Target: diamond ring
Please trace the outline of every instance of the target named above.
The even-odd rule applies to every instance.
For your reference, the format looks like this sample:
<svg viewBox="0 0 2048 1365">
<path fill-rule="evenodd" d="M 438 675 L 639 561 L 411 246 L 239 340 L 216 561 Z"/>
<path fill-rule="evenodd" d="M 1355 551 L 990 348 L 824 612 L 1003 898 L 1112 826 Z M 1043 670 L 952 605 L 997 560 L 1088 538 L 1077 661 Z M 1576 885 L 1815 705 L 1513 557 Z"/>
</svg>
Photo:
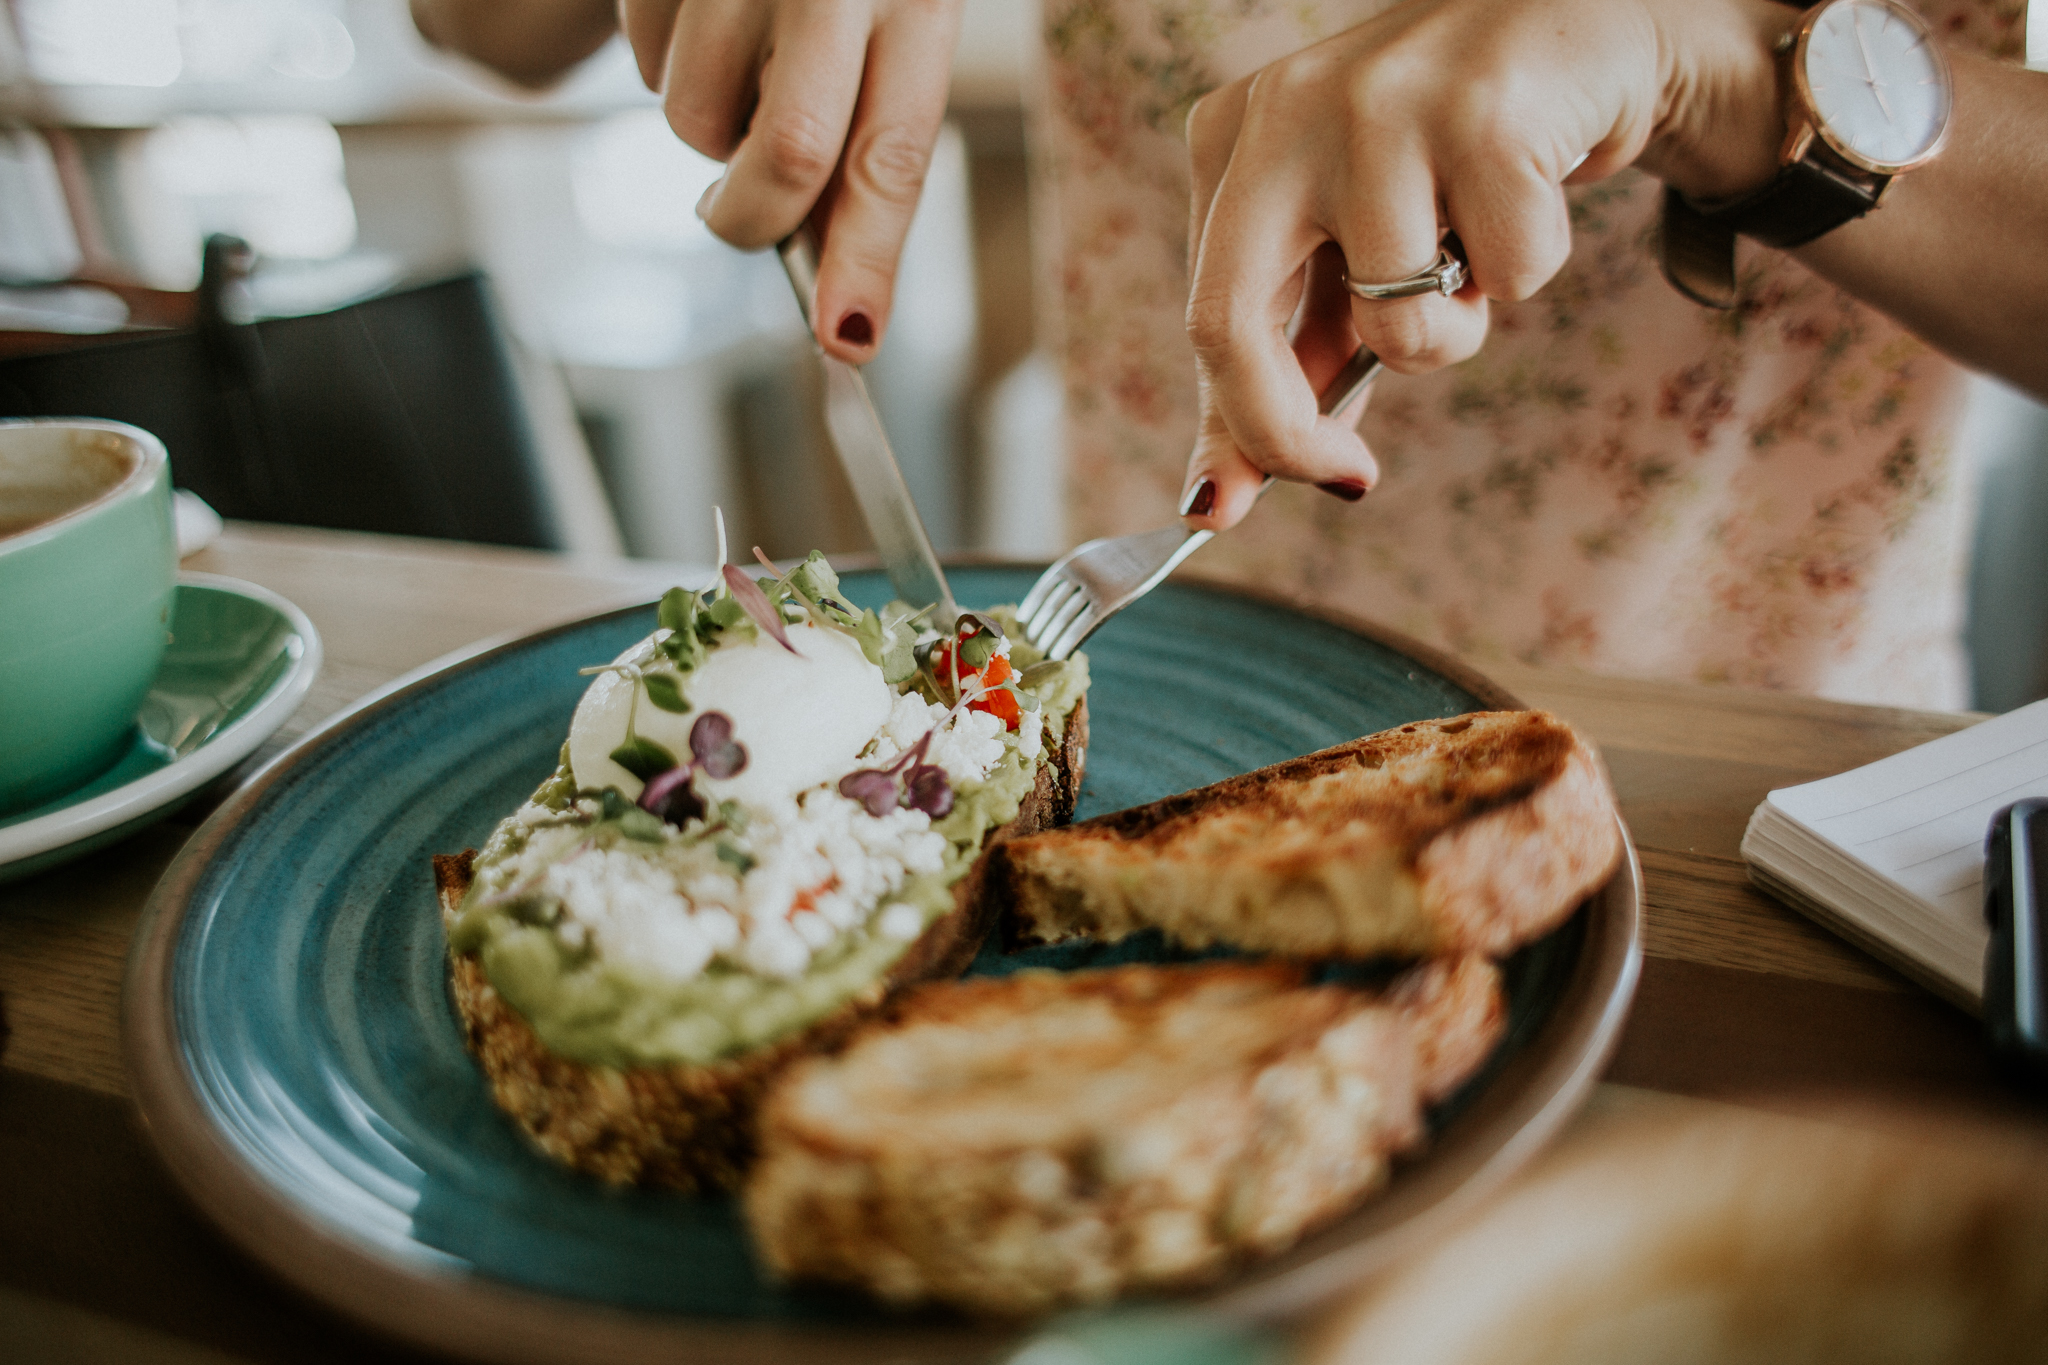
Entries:
<svg viewBox="0 0 2048 1365">
<path fill-rule="evenodd" d="M 1368 283 L 1345 276 L 1345 283 L 1351 292 L 1363 299 L 1377 301 L 1406 298 L 1435 292 L 1447 297 L 1464 287 L 1468 274 L 1465 262 L 1446 246 L 1428 267 L 1395 281 L 1384 283 Z"/>
</svg>

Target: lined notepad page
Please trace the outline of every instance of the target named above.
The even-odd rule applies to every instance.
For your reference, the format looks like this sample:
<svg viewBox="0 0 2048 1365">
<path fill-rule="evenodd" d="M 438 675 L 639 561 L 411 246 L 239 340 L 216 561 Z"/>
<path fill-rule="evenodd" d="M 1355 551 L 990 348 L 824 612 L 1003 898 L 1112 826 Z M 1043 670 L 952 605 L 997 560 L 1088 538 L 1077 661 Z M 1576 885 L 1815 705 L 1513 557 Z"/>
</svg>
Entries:
<svg viewBox="0 0 2048 1365">
<path fill-rule="evenodd" d="M 2048 701 L 2041 701 L 1836 777 L 1771 793 L 1771 803 L 1888 879 L 1935 907 L 1945 922 L 1974 940 L 1986 938 L 1982 908 L 1983 846 L 1991 817 L 2006 804 L 2031 796 L 2048 796 Z"/>
</svg>

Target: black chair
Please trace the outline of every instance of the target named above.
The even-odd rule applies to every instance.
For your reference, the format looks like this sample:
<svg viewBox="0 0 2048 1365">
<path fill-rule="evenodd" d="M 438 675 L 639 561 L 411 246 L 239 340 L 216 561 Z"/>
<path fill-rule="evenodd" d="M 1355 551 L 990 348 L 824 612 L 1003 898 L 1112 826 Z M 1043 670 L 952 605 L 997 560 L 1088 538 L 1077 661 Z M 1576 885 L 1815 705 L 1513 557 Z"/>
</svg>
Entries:
<svg viewBox="0 0 2048 1365">
<path fill-rule="evenodd" d="M 251 254 L 239 240 L 209 239 L 193 327 L 0 361 L 0 416 L 90 416 L 125 421 L 159 435 L 169 450 L 173 479 L 228 517 L 542 548 L 561 548 L 561 536 L 510 354 L 486 280 L 480 271 L 401 289 L 322 314 L 250 321 L 246 301 Z"/>
</svg>

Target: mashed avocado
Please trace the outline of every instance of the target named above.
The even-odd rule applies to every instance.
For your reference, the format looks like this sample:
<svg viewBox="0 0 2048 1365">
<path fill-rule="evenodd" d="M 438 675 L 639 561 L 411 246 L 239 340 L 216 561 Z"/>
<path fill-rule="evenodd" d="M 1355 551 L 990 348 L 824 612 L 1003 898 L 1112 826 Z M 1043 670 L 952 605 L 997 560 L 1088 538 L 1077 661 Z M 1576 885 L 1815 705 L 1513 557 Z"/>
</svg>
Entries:
<svg viewBox="0 0 2048 1365">
<path fill-rule="evenodd" d="M 975 730 L 986 753 L 998 738 L 1002 749 L 976 780 L 953 782 L 951 809 L 936 821 L 908 808 L 874 817 L 827 784 L 773 808 L 744 809 L 729 801 L 679 827 L 642 810 L 616 789 L 580 789 L 565 745 L 559 766 L 520 811 L 500 822 L 476 860 L 473 887 L 447 928 L 453 951 L 476 954 L 488 980 L 554 1053 L 590 1064 L 623 1067 L 712 1062 L 797 1032 L 874 987 L 929 923 L 953 909 L 952 888 L 977 858 L 987 832 L 1013 819 L 1088 686 L 1086 659 L 1042 664 L 1005 612 L 994 613 L 1008 640 L 1015 692 L 1033 722 L 991 737 Z M 785 918 L 815 937 L 796 969 L 736 960 L 748 948 L 745 912 L 700 909 L 740 887 L 756 899 L 781 894 L 778 869 L 795 858 L 791 848 L 816 861 L 817 850 L 837 850 L 829 890 L 799 889 Z M 571 907 L 578 894 L 646 911 L 605 929 L 579 922 Z M 889 887 L 859 904 L 826 904 L 830 897 L 854 885 Z M 929 706 L 915 678 L 898 689 Z M 821 924 L 826 913 L 838 916 L 828 939 Z"/>
</svg>

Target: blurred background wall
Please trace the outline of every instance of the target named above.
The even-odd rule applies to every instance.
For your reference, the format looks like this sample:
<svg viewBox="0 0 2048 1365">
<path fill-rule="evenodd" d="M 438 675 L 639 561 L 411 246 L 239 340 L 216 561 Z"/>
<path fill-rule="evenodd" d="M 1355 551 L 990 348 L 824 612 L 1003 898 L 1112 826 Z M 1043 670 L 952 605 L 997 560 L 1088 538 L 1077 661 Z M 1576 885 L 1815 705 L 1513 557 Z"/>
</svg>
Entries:
<svg viewBox="0 0 2048 1365">
<path fill-rule="evenodd" d="M 528 97 L 424 46 L 401 0 L 0 0 L 0 329 L 105 330 L 128 317 L 117 297 L 58 285 L 94 277 L 192 289 L 206 233 L 232 232 L 261 253 L 253 303 L 270 317 L 318 311 L 394 286 L 481 264 L 495 284 L 569 548 L 678 560 L 712 557 L 711 507 L 723 506 L 737 543 L 779 556 L 866 545 L 816 419 L 814 365 L 796 308 L 772 254 L 739 254 L 711 238 L 690 210 L 719 168 L 676 142 L 617 40 L 553 93 Z M 940 549 L 1044 558 L 1062 550 L 1058 379 L 1036 346 L 1023 108 L 1039 7 L 1031 0 L 969 0 L 952 81 L 952 114 L 907 251 L 892 328 L 869 380 L 918 502 Z M 2048 693 L 2048 411 L 1986 380 L 1976 387 L 1965 445 L 1983 492 L 1969 631 L 1980 706 L 1998 711 Z"/>
</svg>

